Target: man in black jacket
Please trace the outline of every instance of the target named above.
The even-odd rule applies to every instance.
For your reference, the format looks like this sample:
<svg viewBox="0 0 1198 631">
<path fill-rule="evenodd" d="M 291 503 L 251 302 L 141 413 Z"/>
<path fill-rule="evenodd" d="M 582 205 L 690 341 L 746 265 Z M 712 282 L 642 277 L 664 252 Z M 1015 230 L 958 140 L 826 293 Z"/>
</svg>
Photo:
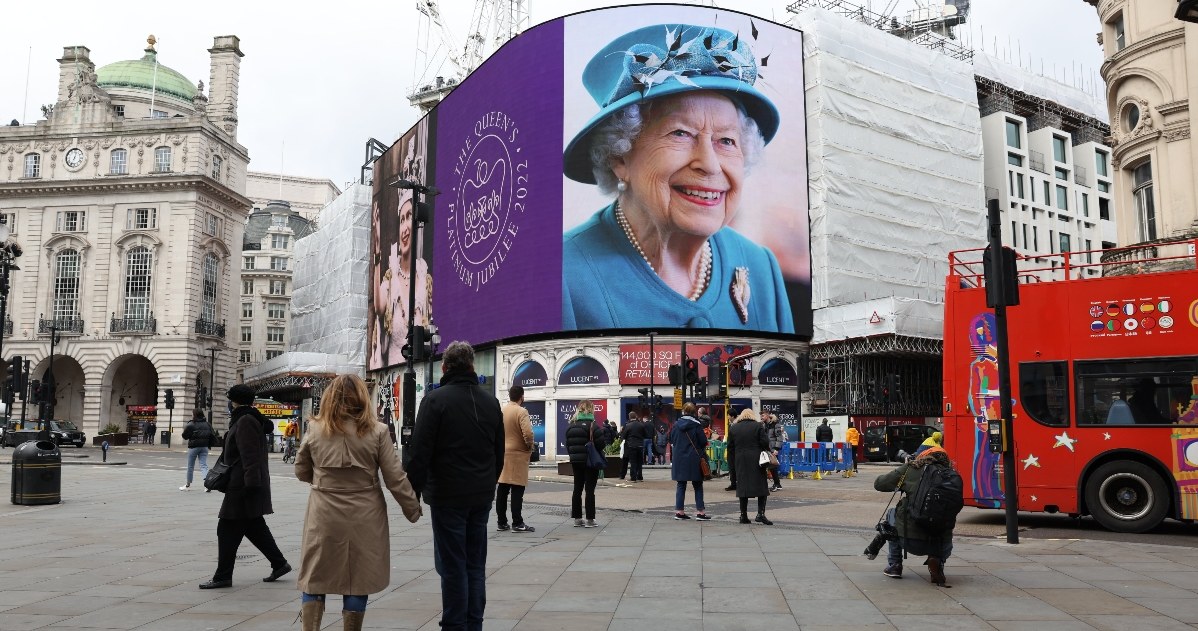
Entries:
<svg viewBox="0 0 1198 631">
<path fill-rule="evenodd" d="M 197 407 L 193 412 L 193 416 L 187 423 L 181 436 L 188 441 L 188 456 L 187 461 L 186 484 L 179 490 L 184 491 L 189 490 L 192 483 L 196 460 L 199 460 L 201 467 L 201 481 L 207 476 L 208 470 L 207 458 L 213 433 L 201 409 Z"/>
<path fill-rule="evenodd" d="M 271 562 L 272 572 L 262 581 L 272 582 L 293 570 L 278 547 L 263 517 L 273 513 L 265 436 L 272 432 L 273 424 L 253 406 L 256 392 L 248 386 L 239 383 L 228 390 L 227 396 L 232 405 L 237 405 L 232 411 L 232 421 L 227 433 L 222 459 L 230 465 L 229 483 L 218 516 L 218 566 L 211 580 L 199 585 L 200 589 L 230 588 L 237 551 L 243 538 L 247 538 Z"/>
<path fill-rule="evenodd" d="M 816 442 L 833 442 L 833 429 L 827 424 L 829 423 L 828 419 L 823 419 L 822 423 L 816 429 Z"/>
<path fill-rule="evenodd" d="M 643 481 L 644 442 L 649 436 L 644 422 L 640 421 L 636 412 L 629 412 L 628 421 L 621 430 L 620 437 L 623 442 L 624 454 L 621 469 L 622 474 L 630 464 L 630 481 L 635 482 Z M 625 475 L 620 475 L 622 480 Z"/>
<path fill-rule="evenodd" d="M 504 432 L 501 408 L 496 398 L 478 386 L 478 377 L 474 370 L 474 349 L 465 342 L 455 341 L 448 346 L 443 356 L 441 385 L 422 399 L 414 428 L 408 472 L 413 488 L 431 508 L 435 565 L 441 581 L 443 611 L 440 625 L 444 629 L 482 628 L 485 608 L 485 568 L 487 552 L 487 524 L 496 487 L 504 462 Z"/>
</svg>

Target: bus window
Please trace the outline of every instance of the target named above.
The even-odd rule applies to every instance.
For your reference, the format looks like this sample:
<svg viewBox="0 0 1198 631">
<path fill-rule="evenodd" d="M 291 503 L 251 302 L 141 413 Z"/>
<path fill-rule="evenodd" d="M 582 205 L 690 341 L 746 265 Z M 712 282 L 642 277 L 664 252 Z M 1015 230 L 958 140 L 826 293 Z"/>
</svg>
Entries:
<svg viewBox="0 0 1198 631">
<path fill-rule="evenodd" d="M 1019 380 L 1020 386 L 1019 397 L 1023 408 L 1035 422 L 1048 426 L 1068 426 L 1067 379 L 1066 362 L 1019 363 Z"/>
<path fill-rule="evenodd" d="M 1120 424 L 1155 425 L 1176 423 L 1182 406 L 1187 404 L 1191 393 L 1190 382 L 1198 372 L 1198 358 L 1145 359 L 1114 361 L 1077 362 L 1076 367 L 1079 424 Z"/>
</svg>

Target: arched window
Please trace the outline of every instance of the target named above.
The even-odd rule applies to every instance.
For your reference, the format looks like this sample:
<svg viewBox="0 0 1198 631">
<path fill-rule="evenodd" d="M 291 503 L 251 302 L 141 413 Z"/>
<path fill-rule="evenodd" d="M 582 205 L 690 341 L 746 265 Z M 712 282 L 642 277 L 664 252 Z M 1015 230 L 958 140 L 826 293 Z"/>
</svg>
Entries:
<svg viewBox="0 0 1198 631">
<path fill-rule="evenodd" d="M 201 319 L 210 322 L 217 322 L 218 270 L 218 259 L 215 254 L 209 253 L 204 257 L 202 271 L 202 304 Z"/>
<path fill-rule="evenodd" d="M 212 169 L 211 174 L 212 178 L 218 181 L 221 181 L 223 162 L 221 156 L 213 156 L 212 161 Z"/>
<path fill-rule="evenodd" d="M 110 174 L 117 175 L 127 174 L 127 149 L 114 149 L 110 155 Z"/>
<path fill-rule="evenodd" d="M 1132 170 L 1133 182 L 1133 199 L 1139 230 L 1139 241 L 1143 242 L 1158 239 L 1157 221 L 1153 196 L 1153 188 L 1152 166 L 1150 160 L 1146 160 Z"/>
<path fill-rule="evenodd" d="M 169 172 L 172 170 L 171 149 L 170 147 L 159 147 L 155 149 L 155 172 Z"/>
<path fill-rule="evenodd" d="M 55 320 L 75 319 L 80 311 L 78 307 L 80 287 L 80 255 L 78 251 L 73 249 L 66 249 L 59 252 L 56 257 L 55 264 L 53 315 Z"/>
<path fill-rule="evenodd" d="M 30 153 L 25 156 L 24 169 L 24 178 L 36 178 L 40 177 L 40 154 L 34 153 Z"/>
<path fill-rule="evenodd" d="M 126 319 L 149 319 L 151 296 L 152 264 L 152 255 L 149 249 L 142 246 L 131 248 L 126 254 L 125 269 L 125 291 L 124 314 Z"/>
</svg>

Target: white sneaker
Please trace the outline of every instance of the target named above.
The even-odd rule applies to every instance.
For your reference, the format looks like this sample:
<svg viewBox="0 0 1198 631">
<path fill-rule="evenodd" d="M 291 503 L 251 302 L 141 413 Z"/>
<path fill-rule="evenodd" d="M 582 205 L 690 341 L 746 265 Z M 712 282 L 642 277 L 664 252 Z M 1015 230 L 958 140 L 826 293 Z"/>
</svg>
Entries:
<svg viewBox="0 0 1198 631">
<path fill-rule="evenodd" d="M 181 491 L 189 491 L 190 489 L 189 485 L 186 485 L 178 488 Z"/>
</svg>

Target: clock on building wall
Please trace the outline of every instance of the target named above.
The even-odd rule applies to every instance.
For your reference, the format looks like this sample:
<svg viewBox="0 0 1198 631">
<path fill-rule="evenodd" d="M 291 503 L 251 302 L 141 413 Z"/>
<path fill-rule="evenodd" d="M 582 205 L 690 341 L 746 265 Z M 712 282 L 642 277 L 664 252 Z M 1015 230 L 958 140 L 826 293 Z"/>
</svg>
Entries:
<svg viewBox="0 0 1198 631">
<path fill-rule="evenodd" d="M 72 148 L 65 154 L 64 161 L 65 166 L 70 170 L 75 171 L 82 167 L 85 158 L 84 153 L 80 148 Z"/>
</svg>

